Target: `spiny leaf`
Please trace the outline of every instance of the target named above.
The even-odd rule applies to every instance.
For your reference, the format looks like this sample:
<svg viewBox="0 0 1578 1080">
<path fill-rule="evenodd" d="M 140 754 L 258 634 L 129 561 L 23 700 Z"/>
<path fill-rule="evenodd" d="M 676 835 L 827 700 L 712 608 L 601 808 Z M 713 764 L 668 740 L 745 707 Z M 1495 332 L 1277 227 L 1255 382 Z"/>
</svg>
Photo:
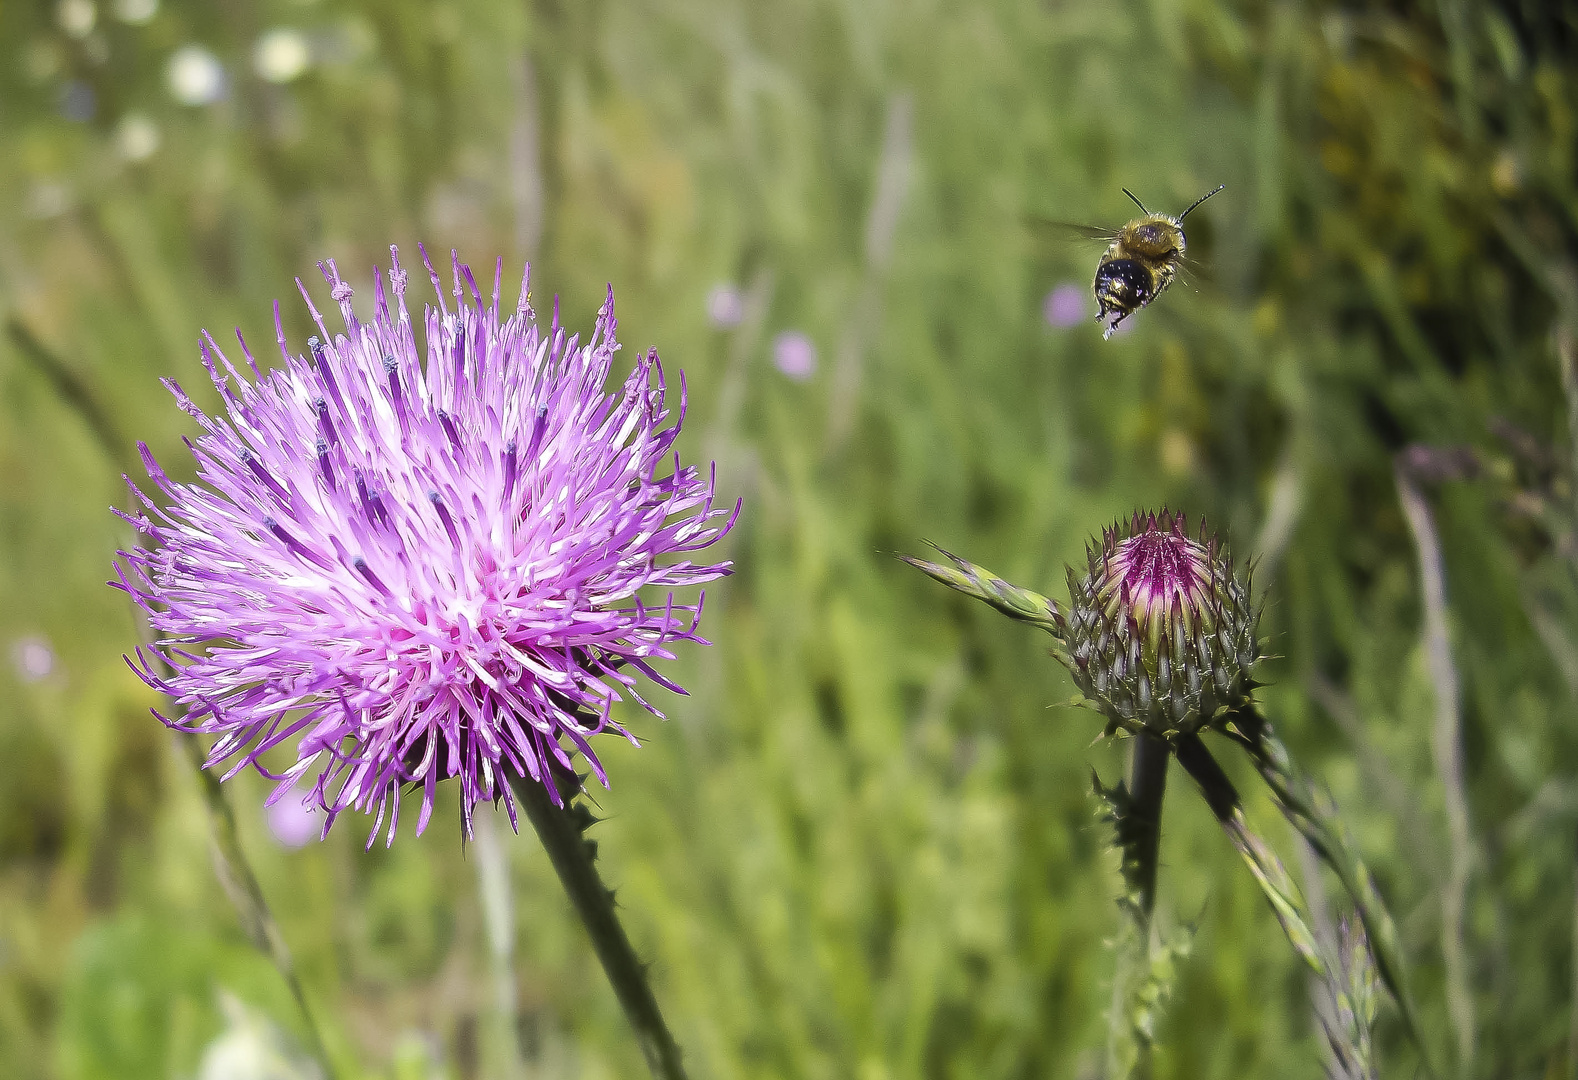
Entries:
<svg viewBox="0 0 1578 1080">
<path fill-rule="evenodd" d="M 903 561 L 951 588 L 981 600 L 1014 619 L 1036 625 L 1060 640 L 1064 637 L 1066 626 L 1064 618 L 1056 603 L 1044 595 L 1013 585 L 982 567 L 962 559 L 940 547 L 933 545 L 952 565 L 928 562 L 908 555 L 897 556 Z"/>
<path fill-rule="evenodd" d="M 1435 1076 L 1409 987 L 1402 952 L 1391 917 L 1330 796 L 1316 786 L 1297 768 L 1284 744 L 1277 737 L 1269 723 L 1252 703 L 1237 712 L 1225 732 L 1248 753 L 1262 779 L 1266 782 L 1285 817 L 1302 834 L 1323 861 L 1330 866 L 1349 895 L 1362 922 L 1376 972 L 1397 1003 L 1406 1028 L 1420 1055 L 1427 1075 Z"/>
</svg>

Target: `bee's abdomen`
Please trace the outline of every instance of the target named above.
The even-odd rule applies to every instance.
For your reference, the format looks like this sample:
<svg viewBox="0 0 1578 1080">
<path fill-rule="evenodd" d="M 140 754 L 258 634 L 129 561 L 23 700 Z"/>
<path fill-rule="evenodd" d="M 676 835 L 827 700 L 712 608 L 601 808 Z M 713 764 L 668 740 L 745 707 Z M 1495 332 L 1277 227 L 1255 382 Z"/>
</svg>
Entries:
<svg viewBox="0 0 1578 1080">
<path fill-rule="evenodd" d="M 1097 269 L 1094 284 L 1095 296 L 1103 311 L 1114 310 L 1129 312 L 1147 303 L 1153 297 L 1152 274 L 1142 263 L 1135 259 L 1119 258 L 1103 262 Z"/>
</svg>

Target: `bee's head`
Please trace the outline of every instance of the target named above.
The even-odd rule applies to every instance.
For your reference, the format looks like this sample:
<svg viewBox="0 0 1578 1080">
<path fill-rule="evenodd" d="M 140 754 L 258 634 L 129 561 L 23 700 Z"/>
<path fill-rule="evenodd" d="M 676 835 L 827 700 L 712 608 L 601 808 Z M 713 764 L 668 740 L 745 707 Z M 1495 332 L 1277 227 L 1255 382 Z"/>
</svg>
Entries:
<svg viewBox="0 0 1578 1080">
<path fill-rule="evenodd" d="M 1094 292 L 1100 309 L 1099 318 L 1103 318 L 1112 313 L 1129 314 L 1149 302 L 1153 295 L 1151 273 L 1135 259 L 1114 259 L 1099 265 L 1094 282 Z"/>
<path fill-rule="evenodd" d="M 1182 226 L 1177 220 L 1161 215 L 1154 215 L 1128 226 L 1124 240 L 1131 249 L 1145 258 L 1165 258 L 1184 252 L 1185 242 Z"/>
</svg>

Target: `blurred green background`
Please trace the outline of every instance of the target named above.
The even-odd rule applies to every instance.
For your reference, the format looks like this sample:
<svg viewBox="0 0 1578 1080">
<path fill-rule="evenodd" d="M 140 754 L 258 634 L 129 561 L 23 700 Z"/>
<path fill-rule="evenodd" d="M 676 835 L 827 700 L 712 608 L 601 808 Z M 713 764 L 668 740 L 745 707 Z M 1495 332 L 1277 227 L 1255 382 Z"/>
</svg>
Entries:
<svg viewBox="0 0 1578 1080">
<path fill-rule="evenodd" d="M 672 721 L 626 714 L 644 748 L 608 742 L 601 857 L 696 1078 L 1091 1078 L 1102 1073 L 1119 876 L 1089 799 L 1089 769 L 1116 780 L 1122 763 L 1033 633 L 934 585 L 891 557 L 930 539 L 1053 596 L 1089 534 L 1139 505 L 1202 513 L 1260 566 L 1270 711 L 1296 755 L 1332 789 L 1397 916 L 1438 1065 L 1455 1078 L 1571 1076 L 1578 657 L 1571 441 L 1558 353 L 1578 325 L 1578 29 L 1572 4 L 986 0 L 647 0 L 0 2 L 0 925 L 0 1076 L 63 1079 L 299 1076 L 300 1019 L 276 970 L 251 948 L 213 872 L 196 776 L 120 658 L 138 639 L 130 605 L 103 584 L 129 533 L 111 515 L 141 438 L 174 470 L 192 426 L 158 385 L 162 375 L 202 391 L 198 328 L 268 344 L 275 297 L 298 351 L 308 324 L 291 280 L 330 256 L 363 292 L 390 242 L 520 267 L 584 330 L 612 281 L 627 350 L 655 346 L 690 379 L 684 454 L 718 461 L 721 489 L 747 506 L 726 546 L 739 572 L 709 591 L 705 649 L 670 670 L 693 694 L 661 701 Z M 361 818 L 297 850 L 270 832 L 256 776 L 228 785 L 247 844 L 343 1077 L 634 1077 L 644 1067 L 601 972 L 531 834 L 462 846 L 452 797 L 426 834 L 364 853 Z M 1159 1077 L 1322 1076 L 1305 976 L 1254 884 L 1182 776 L 1168 795 L 1160 895 L 1164 919 L 1200 924 L 1158 1032 Z M 1100 246 L 1059 236 L 1049 220 L 1119 225 L 1132 211 L 1120 188 L 1172 211 L 1226 183 L 1188 222 L 1195 273 L 1103 343 L 1087 290 Z M 1449 654 L 1427 650 L 1420 565 L 1439 553 Z M 1383 1075 L 1418 1075 L 1390 1011 L 1382 1009 Z M 487 900 L 508 893 L 514 955 L 490 946 Z M 1290 835 L 1258 794 L 1248 813 L 1296 867 Z M 1398 475 L 1430 511 L 1423 530 L 1403 513 Z"/>
</svg>

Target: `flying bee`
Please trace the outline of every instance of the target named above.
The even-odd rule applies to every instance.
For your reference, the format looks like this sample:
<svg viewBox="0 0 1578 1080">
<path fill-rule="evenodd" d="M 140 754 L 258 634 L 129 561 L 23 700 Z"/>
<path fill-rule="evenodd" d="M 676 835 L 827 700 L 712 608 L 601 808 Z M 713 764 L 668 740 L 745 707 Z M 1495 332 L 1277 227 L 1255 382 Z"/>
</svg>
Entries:
<svg viewBox="0 0 1578 1080">
<path fill-rule="evenodd" d="M 1187 240 L 1181 223 L 1195 208 L 1226 186 L 1222 185 L 1198 199 L 1177 217 L 1148 211 L 1130 191 L 1122 190 L 1139 208 L 1144 216 L 1131 221 L 1115 232 L 1079 228 L 1085 235 L 1111 241 L 1097 267 L 1093 288 L 1099 309 L 1096 319 L 1102 321 L 1116 314 L 1103 333 L 1104 340 L 1110 337 L 1124 319 L 1150 303 L 1168 287 L 1184 262 Z"/>
</svg>

